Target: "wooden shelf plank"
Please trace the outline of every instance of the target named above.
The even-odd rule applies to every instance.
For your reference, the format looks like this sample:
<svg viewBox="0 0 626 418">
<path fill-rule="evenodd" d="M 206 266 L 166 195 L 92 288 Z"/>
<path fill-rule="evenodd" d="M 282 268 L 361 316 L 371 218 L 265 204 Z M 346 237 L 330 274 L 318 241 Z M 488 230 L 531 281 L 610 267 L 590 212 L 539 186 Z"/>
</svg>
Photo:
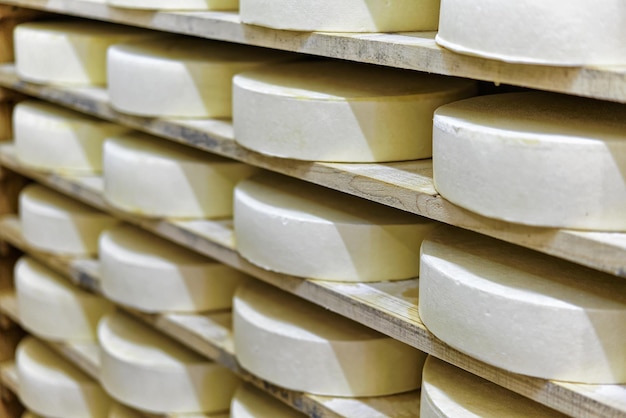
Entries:
<svg viewBox="0 0 626 418">
<path fill-rule="evenodd" d="M 513 374 L 485 364 L 463 354 L 447 346 L 426 330 L 419 318 L 417 311 L 417 280 L 368 284 L 335 283 L 291 278 L 300 284 L 291 283 L 288 288 L 314 302 L 339 312 L 345 316 L 386 333 L 417 348 L 539 402 L 572 416 L 583 417 L 626 417 L 626 385 L 586 385 L 549 381 Z M 235 358 L 231 335 L 230 314 L 226 312 L 210 314 L 186 315 L 181 314 L 151 315 L 133 312 L 134 315 L 200 353 L 236 371 L 249 381 L 294 405 L 306 406 L 308 413 L 312 414 L 320 404 L 350 408 L 349 402 L 339 402 L 330 398 L 309 395 L 300 399 L 292 398 L 293 392 L 286 391 L 261 381 L 239 368 Z M 60 257 L 50 264 L 53 256 L 34 249 L 23 241 L 18 220 L 11 215 L 0 219 L 0 238 L 43 262 L 76 281 L 75 277 L 83 277 L 83 283 L 88 283 L 89 288 L 98 289 L 100 280 L 95 260 L 88 264 L 89 271 L 80 270 L 84 260 L 77 263 L 67 257 Z M 411 403 L 411 395 L 399 395 L 398 404 Z M 373 398 L 371 402 L 382 402 Z M 277 279 L 278 283 L 288 283 Z"/>
<path fill-rule="evenodd" d="M 174 141 L 324 186 L 435 220 L 474 231 L 618 276 L 626 277 L 626 233 L 589 232 L 524 226 L 491 219 L 470 212 L 450 203 L 437 194 L 433 185 L 431 160 L 426 160 L 379 164 L 349 164 L 306 162 L 268 157 L 247 150 L 235 144 L 231 122 L 224 120 L 165 120 L 134 117 L 116 112 L 110 107 L 106 91 L 98 88 L 68 88 L 45 86 L 22 82 L 17 79 L 12 65 L 2 65 L 0 69 L 0 85 L 113 121 Z M 5 148 L 2 157 L 3 165 L 19 170 L 10 150 Z"/>
<path fill-rule="evenodd" d="M 102 3 L 80 0 L 2 0 L 2 4 L 11 5 L 149 28 L 176 33 L 316 55 L 462 77 L 534 88 L 615 101 L 626 102 L 626 66 L 606 67 L 559 67 L 513 64 L 457 54 L 437 46 L 434 40 L 435 32 L 421 32 L 386 34 L 301 33 L 277 30 L 241 24 L 237 12 L 153 12 L 110 7 Z"/>
</svg>

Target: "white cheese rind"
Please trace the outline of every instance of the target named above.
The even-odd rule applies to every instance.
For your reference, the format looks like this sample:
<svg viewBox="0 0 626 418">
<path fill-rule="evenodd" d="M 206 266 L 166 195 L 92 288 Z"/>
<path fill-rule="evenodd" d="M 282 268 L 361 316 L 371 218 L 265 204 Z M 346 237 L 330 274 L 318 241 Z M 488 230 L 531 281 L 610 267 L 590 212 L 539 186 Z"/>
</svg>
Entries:
<svg viewBox="0 0 626 418">
<path fill-rule="evenodd" d="M 33 338 L 27 337 L 18 346 L 16 353 L 16 363 L 19 380 L 19 398 L 27 408 L 36 413 L 47 417 L 70 418 L 107 418 L 108 411 L 111 401 L 98 383 L 61 357 Z"/>
<path fill-rule="evenodd" d="M 152 32 L 141 29 L 101 22 L 82 20 L 25 22 L 17 26 L 14 32 L 15 66 L 18 77 L 27 81 L 39 83 L 85 85 L 98 85 L 106 83 L 106 50 L 110 45 L 121 42 L 159 37 L 158 32 Z"/>
<path fill-rule="evenodd" d="M 54 171 L 71 174 L 88 174 L 97 173 L 102 170 L 102 145 L 106 137 L 129 131 L 129 128 L 125 127 L 50 104 L 43 101 L 27 100 L 18 103 L 15 107 L 13 115 L 13 127 L 16 156 L 21 163 L 37 169 Z"/>
<path fill-rule="evenodd" d="M 182 37 L 171 37 L 154 41 L 119 44 L 111 47 L 108 52 L 108 90 L 112 106 L 122 112 L 138 115 L 166 117 L 216 118 L 230 117 L 232 113 L 232 78 L 236 73 L 252 69 L 268 63 L 293 58 L 288 53 L 247 46 L 208 40 Z"/>
<path fill-rule="evenodd" d="M 155 10 L 238 10 L 238 0 L 176 0 L 176 3 L 169 0 L 106 0 L 106 3 L 114 7 L 138 9 Z"/>
<path fill-rule="evenodd" d="M 503 417 L 518 418 L 535 417 L 540 418 L 555 417 L 564 417 L 564 415 L 540 404 L 452 365 L 433 357 L 429 356 L 424 365 L 420 405 L 420 418 L 498 418 Z"/>
<path fill-rule="evenodd" d="M 432 117 L 436 108 L 446 103 L 475 95 L 476 83 L 471 81 L 353 63 L 326 61 L 279 64 L 236 75 L 233 81 L 233 121 L 236 141 L 245 147 L 267 155 L 303 160 L 345 162 L 378 162 L 429 158 L 432 153 Z"/>
<path fill-rule="evenodd" d="M 232 215 L 232 195 L 235 183 L 259 170 L 245 164 L 215 156 L 165 141 L 163 139 L 140 133 L 136 133 L 110 138 L 104 142 L 104 196 L 110 204 L 121 210 L 152 217 L 191 218 L 201 218 L 224 217 Z"/>
<path fill-rule="evenodd" d="M 119 312 L 103 318 L 98 328 L 98 336 L 101 347 L 101 383 L 108 393 L 117 400 L 127 405 L 146 411 L 158 413 L 184 413 L 222 411 L 227 409 L 233 394 L 239 383 L 238 378 L 227 369 L 204 358 L 156 331 Z"/>
<path fill-rule="evenodd" d="M 319 0 L 315 2 L 304 0 L 241 0 L 239 6 L 241 21 L 245 23 L 286 30 L 307 31 L 362 32 L 391 32 L 437 30 L 439 14 L 439 0 Z"/>
<path fill-rule="evenodd" d="M 578 0 L 555 2 L 547 2 L 539 0 L 527 0 L 510 3 L 494 0 L 465 1 L 461 0 L 442 0 L 438 34 L 436 40 L 438 44 L 459 53 L 484 57 L 508 62 L 568 66 L 603 65 L 626 64 L 626 27 L 623 23 L 623 18 L 626 14 L 626 4 L 620 0 L 606 0 L 600 8 L 593 0 Z"/>
<path fill-rule="evenodd" d="M 102 280 L 101 284 L 103 293 L 110 299 L 127 306 L 147 312 L 161 312 L 166 311 L 189 312 L 230 308 L 236 287 L 246 275 L 225 265 L 190 251 L 154 235 L 126 225 L 110 229 L 101 234 L 99 244 L 99 256 Z"/>
<path fill-rule="evenodd" d="M 49 340 L 74 341 L 86 341 L 95 340 L 97 324 L 101 317 L 113 310 L 113 305 L 105 299 L 82 290 L 71 284 L 68 280 L 29 257 L 23 257 L 16 263 L 14 274 L 18 308 L 20 313 L 20 321 L 24 328 L 36 335 Z"/>
<path fill-rule="evenodd" d="M 235 192 L 235 209 L 234 224 L 237 248 L 241 255 L 253 263 L 266 269 L 296 276 L 336 281 L 355 281 L 362 282 L 406 279 L 417 276 L 419 271 L 419 249 L 423 238 L 435 224 L 420 217 L 318 186 L 278 175 L 264 174 L 246 180 L 237 185 Z"/>
<path fill-rule="evenodd" d="M 422 246 L 419 292 L 419 309 L 420 317 L 428 329 L 444 342 L 460 351 L 491 365 L 516 373 L 548 379 L 594 384 L 622 384 L 626 382 L 626 284 L 612 276 L 490 238 L 451 227 L 441 227 L 425 240 Z"/>
<path fill-rule="evenodd" d="M 626 179 L 623 174 L 626 167 L 626 107 L 619 104 L 545 93 L 534 92 L 485 96 L 457 102 L 439 108 L 435 113 L 433 143 L 433 167 L 435 188 L 443 197 L 460 206 L 485 216 L 528 225 L 594 230 L 626 231 Z"/>
<path fill-rule="evenodd" d="M 37 184 L 32 184 L 23 189 L 19 197 L 19 212 L 23 235 L 26 242 L 36 248 L 57 254 L 80 255 L 91 255 L 96 254 L 99 234 L 105 229 L 110 227 L 118 222 L 115 218 L 98 211 L 82 203 Z"/>
<path fill-rule="evenodd" d="M 299 298 L 252 279 L 244 284 L 236 292 L 233 304 L 234 339 L 237 358 L 242 367 L 258 377 L 288 389 L 322 395 L 355 397 L 364 396 L 379 396 L 408 391 L 419 387 L 422 366 L 425 359 L 425 354 L 409 346 Z"/>
<path fill-rule="evenodd" d="M 249 384 L 244 383 L 236 391 L 231 402 L 230 413 L 230 418 L 262 418 L 266 417 L 279 418 L 303 418 L 305 415 L 288 406 L 264 392 Z"/>
</svg>

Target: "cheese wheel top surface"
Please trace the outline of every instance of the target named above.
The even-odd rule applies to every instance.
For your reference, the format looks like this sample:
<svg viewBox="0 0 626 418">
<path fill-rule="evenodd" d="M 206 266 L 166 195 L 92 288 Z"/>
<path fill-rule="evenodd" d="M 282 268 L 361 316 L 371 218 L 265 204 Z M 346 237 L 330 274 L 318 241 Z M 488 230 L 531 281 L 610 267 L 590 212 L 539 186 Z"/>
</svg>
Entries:
<svg viewBox="0 0 626 418">
<path fill-rule="evenodd" d="M 187 365 L 206 363 L 206 359 L 160 333 L 123 314 L 115 313 L 104 317 L 101 321 L 98 328 L 98 337 L 103 349 L 132 363 L 144 364 L 157 368 L 177 368 Z"/>
<path fill-rule="evenodd" d="M 493 418 L 508 417 L 513 418 L 536 417 L 564 417 L 566 416 L 518 394 L 433 357 L 429 356 L 424 366 L 421 396 L 422 395 L 420 416 L 425 417 L 475 418 L 473 417 Z"/>
<path fill-rule="evenodd" d="M 237 290 L 235 297 L 236 309 L 259 326 L 276 333 L 282 334 L 290 338 L 307 340 L 313 342 L 322 342 L 328 340 L 339 341 L 371 340 L 388 338 L 380 333 L 339 315 L 268 285 L 260 283 L 256 280 L 249 280 Z"/>
<path fill-rule="evenodd" d="M 44 344 L 33 338 L 28 337 L 19 344 L 16 354 L 16 361 L 19 368 L 27 368 L 29 372 L 41 378 L 50 380 L 50 384 L 66 385 L 72 385 L 84 383 L 95 383 L 91 378 L 79 369 L 45 346 Z"/>
<path fill-rule="evenodd" d="M 557 142 L 570 141 L 599 140 L 621 142 L 626 148 L 626 105 L 543 92 L 528 92 L 526 93 L 513 93 L 483 96 L 462 100 L 440 107 L 435 113 L 435 125 L 445 129 L 453 123 L 456 129 L 464 129 L 474 131 L 486 129 L 525 135 L 529 137 L 528 146 L 533 145 L 532 136 L 541 135 L 543 141 L 553 141 Z"/>
<path fill-rule="evenodd" d="M 258 417 L 287 418 L 300 418 L 306 415 L 290 407 L 259 389 L 249 384 L 244 383 L 238 388 L 233 397 L 231 404 L 231 418 L 254 418 Z"/>
<path fill-rule="evenodd" d="M 73 214 L 82 214 L 87 215 L 92 214 L 96 215 L 101 213 L 101 212 L 89 206 L 43 186 L 37 184 L 33 184 L 26 187 L 20 194 L 20 202 L 28 205 L 29 210 L 34 211 L 43 215 L 51 217 L 60 216 L 64 216 L 68 213 Z"/>
<path fill-rule="evenodd" d="M 471 81 L 441 76 L 364 64 L 349 63 L 338 61 L 306 61 L 302 62 L 278 64 L 246 72 L 236 76 L 234 82 L 245 89 L 303 100 L 327 100 L 331 101 L 352 100 L 361 100 L 379 97 L 400 100 L 414 98 L 413 96 L 447 94 L 456 90 L 469 90 L 475 85 Z"/>
<path fill-rule="evenodd" d="M 323 223 L 334 222 L 359 225 L 364 224 L 389 224 L 393 225 L 414 224 L 427 221 L 423 218 L 363 199 L 338 192 L 327 188 L 271 173 L 263 173 L 252 177 L 241 182 L 237 185 L 236 192 L 237 198 L 249 200 L 266 211 L 274 211 L 275 215 L 283 214 L 292 219 Z"/>
<path fill-rule="evenodd" d="M 119 38 L 131 35 L 145 35 L 151 32 L 139 28 L 111 23 L 88 20 L 74 20 L 52 21 L 43 20 L 23 23 L 16 27 L 17 31 L 25 30 L 42 31 L 42 33 L 47 33 L 64 37 L 69 35 L 76 36 L 99 36 L 105 38 Z"/>
</svg>

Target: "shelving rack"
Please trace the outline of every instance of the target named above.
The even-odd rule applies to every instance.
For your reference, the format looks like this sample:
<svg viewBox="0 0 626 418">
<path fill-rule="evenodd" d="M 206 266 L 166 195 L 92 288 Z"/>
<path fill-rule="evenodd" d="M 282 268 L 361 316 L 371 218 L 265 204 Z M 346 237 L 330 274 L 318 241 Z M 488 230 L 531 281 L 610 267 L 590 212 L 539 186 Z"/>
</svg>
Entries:
<svg viewBox="0 0 626 418">
<path fill-rule="evenodd" d="M 11 64 L 0 66 L 0 86 L 138 129 L 180 143 L 325 186 L 402 210 L 508 241 L 614 275 L 616 280 L 626 277 L 626 233 L 604 233 L 528 227 L 488 219 L 459 208 L 439 196 L 433 186 L 431 160 L 378 164 L 309 163 L 268 157 L 246 150 L 235 143 L 230 120 L 168 120 L 134 117 L 115 112 L 109 105 L 106 90 L 102 88 L 66 88 L 36 85 L 18 80 Z M 239 255 L 234 244 L 231 220 L 168 221 L 147 219 L 118 211 L 107 205 L 102 196 L 102 183 L 99 177 L 75 178 L 34 171 L 17 163 L 10 145 L 0 148 L 0 165 L 25 177 L 40 182 L 200 253 L 207 255 L 299 296 L 325 307 L 564 413 L 580 417 L 626 417 L 626 385 L 583 385 L 549 381 L 512 374 L 487 365 L 448 347 L 427 331 L 417 315 L 417 279 L 393 283 L 356 284 L 334 283 L 303 279 L 268 272 L 250 264 Z M 310 54 L 533 88 L 626 103 L 626 67 L 570 68 L 510 64 L 454 54 L 435 45 L 433 33 L 369 34 L 302 33 L 274 30 L 241 24 L 235 12 L 152 12 L 111 8 L 101 3 L 78 0 L 0 0 L 0 4 L 132 25 L 176 33 Z M 203 354 L 229 367 L 238 367 L 234 358 L 205 334 L 207 315 L 150 317 L 143 315 L 142 319 Z M 69 276 L 82 286 L 98 292 L 97 261 L 88 259 L 66 259 L 38 253 L 23 242 L 15 218 L 7 217 L 0 224 L 0 238 Z M 274 390 L 274 395 L 297 407 L 303 400 L 293 400 Z M 318 417 L 314 403 L 304 408 L 309 415 Z M 227 318 L 221 317 L 222 334 L 228 332 Z"/>
</svg>

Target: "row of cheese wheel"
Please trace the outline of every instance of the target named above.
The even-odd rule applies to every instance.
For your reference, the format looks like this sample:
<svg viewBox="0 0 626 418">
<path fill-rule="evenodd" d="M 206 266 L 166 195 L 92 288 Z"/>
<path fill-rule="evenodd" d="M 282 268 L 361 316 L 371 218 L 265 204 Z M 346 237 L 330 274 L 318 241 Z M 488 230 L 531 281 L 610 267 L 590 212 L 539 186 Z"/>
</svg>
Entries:
<svg viewBox="0 0 626 418">
<path fill-rule="evenodd" d="M 503 61 L 550 65 L 580 66 L 585 65 L 617 65 L 626 63 L 626 32 L 620 18 L 626 13 L 622 0 L 609 0 L 599 9 L 592 0 L 563 1 L 546 3 L 535 0 L 526 0 L 504 5 L 496 0 L 482 0 L 470 2 L 455 0 L 321 0 L 314 2 L 307 0 L 181 0 L 175 3 L 162 0 L 89 0 L 101 2 L 117 7 L 160 10 L 239 10 L 239 17 L 243 23 L 285 30 L 347 32 L 395 32 L 439 30 L 436 39 L 438 44 L 459 53 L 478 56 Z"/>
<path fill-rule="evenodd" d="M 590 383 L 621 383 L 626 381 L 626 368 L 623 363 L 626 337 L 626 328 L 614 325 L 625 323 L 626 305 L 624 283 L 609 275 L 458 229 L 441 227 L 431 232 L 434 226 L 408 214 L 395 215 L 391 209 L 301 182 L 267 174 L 246 180 L 238 185 L 235 194 L 235 234 L 240 254 L 264 268 L 298 276 L 345 281 L 376 281 L 402 271 L 408 277 L 420 275 L 420 315 L 427 327 L 446 343 L 487 363 L 518 373 L 545 378 Z M 104 293 L 118 303 L 148 311 L 191 311 L 230 307 L 230 296 L 243 275 L 223 266 L 218 267 L 198 256 L 129 227 L 116 227 L 100 235 L 100 248 Z M 82 234 L 47 226 L 45 217 L 29 228 L 30 194 L 40 195 L 41 186 L 32 186 L 23 191 L 21 211 L 25 238 L 34 246 L 54 251 L 54 245 L 42 246 L 42 239 Z M 44 200 L 37 203 L 50 216 L 71 218 L 77 215 L 63 212 Z M 302 197 L 304 188 L 312 188 L 310 197 Z M 96 243 L 99 235 L 91 233 Z"/>
<path fill-rule="evenodd" d="M 433 157 L 435 187 L 447 200 L 487 217 L 536 226 L 612 231 L 626 231 L 626 189 L 622 172 L 626 159 L 626 109 L 624 105 L 536 92 L 494 95 L 451 102 L 472 95 L 476 86 L 472 82 L 342 62 L 318 61 L 260 65 L 292 58 L 278 52 L 253 50 L 249 47 L 221 44 L 199 39 L 170 38 L 109 47 L 109 89 L 112 105 L 124 112 L 152 116 L 228 117 L 232 107 L 235 139 L 242 146 L 267 155 L 317 161 L 370 162 Z M 53 71 L 41 63 L 29 63 L 25 56 L 41 59 L 56 48 L 36 38 L 46 38 L 66 46 L 82 42 L 86 50 L 104 78 L 87 82 L 104 82 L 106 46 L 124 39 L 117 31 L 82 22 L 43 22 L 23 24 L 16 32 L 17 72 L 26 80 L 54 82 Z M 111 135 L 113 128 L 101 124 L 91 134 L 90 159 L 97 165 L 98 136 Z M 37 132 L 21 132 L 16 119 L 16 137 L 38 138 Z M 168 216 L 221 216 L 225 215 L 195 213 L 191 215 L 167 213 Z M 100 59 L 92 59 L 95 44 L 100 44 Z M 67 60 L 57 60 L 65 64 L 58 70 L 67 75 Z M 38 154 L 57 158 L 62 151 L 51 154 Z M 79 36 L 73 30 L 92 32 Z M 78 60 L 76 69 L 87 68 Z M 234 76 L 234 90 L 231 98 L 231 80 Z"/>
<path fill-rule="evenodd" d="M 235 298 L 234 334 L 237 359 L 243 367 L 260 377 L 289 389 L 336 396 L 370 396 L 416 389 L 423 379 L 421 415 L 428 413 L 446 417 L 471 416 L 479 411 L 486 416 L 499 416 L 503 411 L 512 416 L 561 416 L 553 411 L 432 358 L 424 363 L 424 355 L 407 346 L 259 282 L 251 281 L 241 286 Z M 17 364 L 20 383 L 20 398 L 28 408 L 51 418 L 116 418 L 125 408 L 119 405 L 112 408 L 110 398 L 140 410 L 155 413 L 196 413 L 218 411 L 231 407 L 231 417 L 267 417 L 270 412 L 277 417 L 298 417 L 298 413 L 248 388 L 240 388 L 231 399 L 239 380 L 229 371 L 197 355 L 175 342 L 120 312 L 108 312 L 97 324 L 100 353 L 99 379 L 103 389 L 94 381 L 33 339 L 27 339 L 18 347 Z M 16 272 L 18 290 L 26 268 L 44 269 L 32 259 L 23 258 Z M 53 312 L 58 322 L 73 318 Z M 128 410 L 124 416 L 136 417 Z M 57 296 L 52 291 L 47 297 Z"/>
</svg>

